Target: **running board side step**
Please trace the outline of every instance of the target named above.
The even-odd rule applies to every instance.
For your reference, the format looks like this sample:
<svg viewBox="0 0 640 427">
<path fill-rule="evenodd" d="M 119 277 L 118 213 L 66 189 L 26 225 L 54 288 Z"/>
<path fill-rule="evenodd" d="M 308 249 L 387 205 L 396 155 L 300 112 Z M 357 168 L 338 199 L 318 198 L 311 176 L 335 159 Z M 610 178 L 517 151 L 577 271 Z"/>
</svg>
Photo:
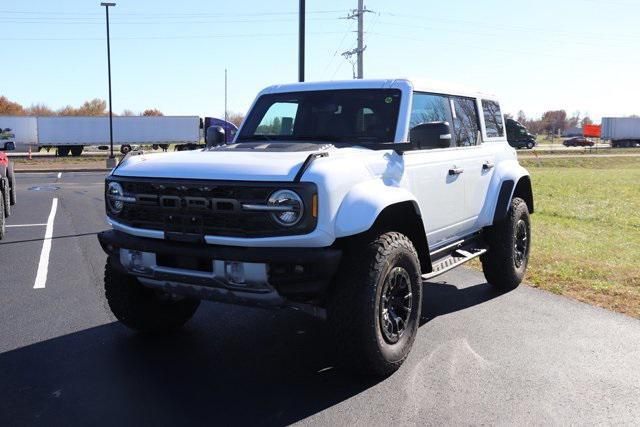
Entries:
<svg viewBox="0 0 640 427">
<path fill-rule="evenodd" d="M 487 249 L 481 248 L 472 248 L 467 250 L 458 248 L 460 249 L 455 249 L 449 254 L 432 263 L 432 272 L 422 275 L 422 280 L 429 280 L 453 269 L 469 261 L 482 255 L 487 252 Z"/>
</svg>

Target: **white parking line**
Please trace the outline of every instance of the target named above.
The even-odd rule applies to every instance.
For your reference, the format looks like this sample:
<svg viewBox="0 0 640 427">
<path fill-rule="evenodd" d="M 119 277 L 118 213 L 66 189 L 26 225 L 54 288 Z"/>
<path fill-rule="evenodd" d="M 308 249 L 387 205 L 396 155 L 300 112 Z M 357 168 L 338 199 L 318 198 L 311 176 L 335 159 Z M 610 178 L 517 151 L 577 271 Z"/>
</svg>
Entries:
<svg viewBox="0 0 640 427">
<path fill-rule="evenodd" d="M 53 232 L 53 225 L 58 203 L 58 198 L 53 198 L 52 206 L 46 225 L 45 236 L 38 266 L 37 274 L 33 288 L 36 289 L 40 289 L 45 288 L 47 278 L 50 252 L 52 243 L 51 240 Z"/>
<path fill-rule="evenodd" d="M 62 172 L 59 172 L 57 176 L 57 179 L 60 179 L 62 175 Z"/>
<path fill-rule="evenodd" d="M 30 227 L 41 226 L 45 226 L 48 224 L 44 223 L 39 223 L 35 224 L 24 224 L 8 225 L 4 226 L 8 228 L 13 227 Z"/>
</svg>

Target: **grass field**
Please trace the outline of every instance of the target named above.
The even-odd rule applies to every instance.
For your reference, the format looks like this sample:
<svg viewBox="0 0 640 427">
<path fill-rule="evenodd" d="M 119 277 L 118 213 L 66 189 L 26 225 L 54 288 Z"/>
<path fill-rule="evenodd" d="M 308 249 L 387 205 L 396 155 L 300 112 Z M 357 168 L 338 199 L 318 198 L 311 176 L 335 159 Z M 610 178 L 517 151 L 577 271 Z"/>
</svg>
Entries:
<svg viewBox="0 0 640 427">
<path fill-rule="evenodd" d="M 526 281 L 536 287 L 640 318 L 640 157 L 597 158 L 563 158 L 521 159 L 521 163 L 530 170 L 534 187 L 535 213 L 532 217 L 533 235 L 531 260 Z"/>
<path fill-rule="evenodd" d="M 64 157 L 66 158 L 50 157 L 35 157 L 30 160 L 23 158 L 11 158 L 16 171 L 42 170 L 61 171 L 77 169 L 98 169 L 106 167 L 106 156 L 102 157 L 92 157 L 88 156 L 72 157 Z"/>
</svg>

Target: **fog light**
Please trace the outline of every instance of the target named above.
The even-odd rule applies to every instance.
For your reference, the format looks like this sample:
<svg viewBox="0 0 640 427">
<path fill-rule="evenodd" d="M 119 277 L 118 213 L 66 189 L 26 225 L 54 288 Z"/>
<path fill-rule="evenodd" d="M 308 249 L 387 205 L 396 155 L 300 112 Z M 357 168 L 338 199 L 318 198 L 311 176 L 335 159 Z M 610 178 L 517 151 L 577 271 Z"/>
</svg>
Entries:
<svg viewBox="0 0 640 427">
<path fill-rule="evenodd" d="M 139 251 L 130 251 L 130 263 L 131 261 L 130 267 L 135 270 L 139 270 L 139 269 L 143 268 L 143 257 L 141 252 Z"/>
<path fill-rule="evenodd" d="M 155 255 L 151 253 L 142 252 L 140 251 L 124 249 L 120 251 L 120 260 L 122 265 L 129 270 L 135 273 L 151 273 L 151 266 L 154 262 Z"/>
<path fill-rule="evenodd" d="M 244 266 L 242 262 L 225 261 L 225 275 L 227 280 L 232 283 L 237 284 L 245 284 Z"/>
</svg>

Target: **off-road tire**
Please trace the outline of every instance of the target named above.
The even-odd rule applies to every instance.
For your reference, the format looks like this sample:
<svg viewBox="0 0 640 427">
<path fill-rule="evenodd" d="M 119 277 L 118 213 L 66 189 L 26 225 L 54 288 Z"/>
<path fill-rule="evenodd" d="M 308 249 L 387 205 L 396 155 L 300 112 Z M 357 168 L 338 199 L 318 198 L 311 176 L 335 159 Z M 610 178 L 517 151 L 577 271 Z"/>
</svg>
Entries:
<svg viewBox="0 0 640 427">
<path fill-rule="evenodd" d="M 412 346 L 419 326 L 422 300 L 422 289 L 420 263 L 415 249 L 411 241 L 405 235 L 395 232 L 388 232 L 377 236 L 364 237 L 351 245 L 346 251 L 331 289 L 328 300 L 328 320 L 335 337 L 337 354 L 340 363 L 360 374 L 368 376 L 383 377 L 389 375 L 398 369 L 407 357 Z M 391 343 L 385 338 L 382 323 L 382 293 L 386 280 L 396 267 L 404 269 L 410 278 L 411 306 L 404 331 L 395 343 Z"/>
<path fill-rule="evenodd" d="M 132 151 L 132 147 L 128 144 L 122 144 L 120 150 L 121 154 L 125 155 Z"/>
<path fill-rule="evenodd" d="M 104 279 L 106 299 L 110 309 L 117 319 L 126 326 L 137 331 L 147 333 L 158 333 L 172 331 L 180 328 L 194 315 L 200 303 L 198 299 L 186 298 L 178 300 L 171 300 L 168 295 L 165 299 L 153 289 L 143 286 L 135 277 L 116 270 L 111 264 L 110 260 L 107 260 Z"/>
<path fill-rule="evenodd" d="M 16 202 L 16 195 L 17 191 L 16 186 L 16 181 L 14 168 L 13 163 L 9 163 L 9 165 L 7 171 L 7 177 L 9 181 L 10 191 L 10 204 L 15 206 Z"/>
<path fill-rule="evenodd" d="M 534 148 L 534 144 L 532 142 L 528 142 L 526 147 L 530 150 Z"/>
<path fill-rule="evenodd" d="M 10 193 L 9 182 L 6 177 L 1 179 L 0 184 L 1 186 L 0 191 L 0 195 L 3 199 L 3 203 L 4 217 L 6 218 L 10 217 L 11 213 Z"/>
<path fill-rule="evenodd" d="M 5 230 L 6 232 L 5 225 L 4 204 L 4 199 L 0 195 L 0 240 L 2 240 L 5 236 Z"/>
<path fill-rule="evenodd" d="M 480 257 L 484 274 L 488 283 L 501 290 L 508 290 L 516 288 L 523 280 L 528 262 L 531 244 L 531 229 L 529 212 L 526 202 L 522 199 L 517 197 L 512 199 L 509 209 L 505 218 L 485 230 L 485 237 L 489 245 L 489 251 Z M 517 245 L 523 245 L 517 241 L 519 222 L 523 222 L 526 232 L 526 239 L 524 255 L 520 261 L 518 255 Z"/>
</svg>

